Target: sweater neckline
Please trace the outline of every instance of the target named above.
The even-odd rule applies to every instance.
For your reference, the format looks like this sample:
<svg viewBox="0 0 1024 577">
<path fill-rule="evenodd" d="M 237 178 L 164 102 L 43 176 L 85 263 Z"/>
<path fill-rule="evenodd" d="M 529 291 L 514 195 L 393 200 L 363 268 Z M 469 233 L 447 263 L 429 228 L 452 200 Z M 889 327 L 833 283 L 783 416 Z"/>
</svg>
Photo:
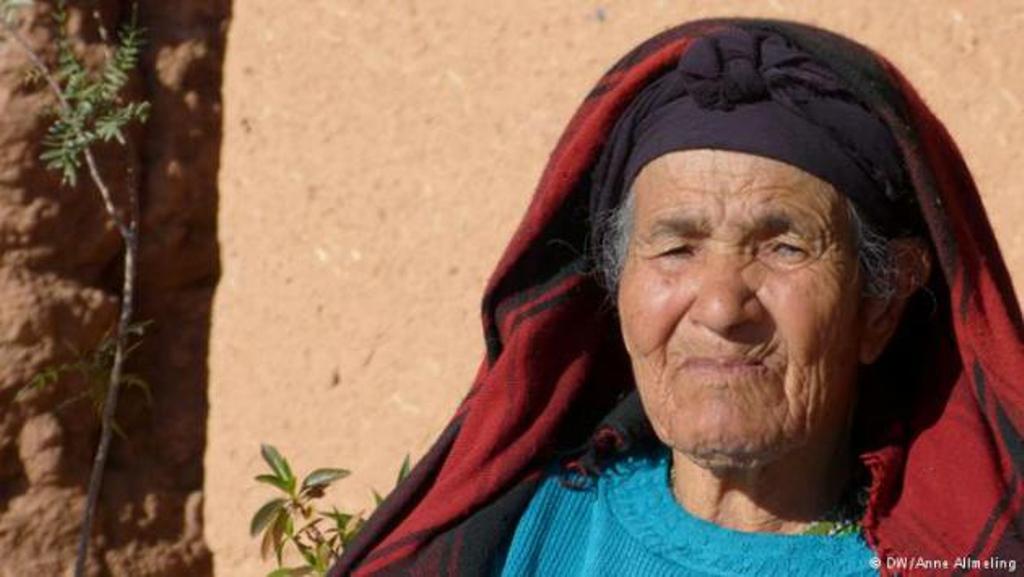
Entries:
<svg viewBox="0 0 1024 577">
<path fill-rule="evenodd" d="M 670 562 L 707 571 L 712 568 L 729 575 L 754 575 L 764 566 L 784 566 L 788 563 L 827 563 L 831 574 L 840 575 L 848 573 L 862 574 L 872 554 L 860 535 L 821 536 L 746 532 L 723 527 L 691 515 L 674 499 L 669 482 L 669 452 L 665 447 L 649 453 L 625 456 L 614 463 L 599 477 L 598 488 L 616 519 L 631 536 L 641 542 L 649 551 Z"/>
</svg>

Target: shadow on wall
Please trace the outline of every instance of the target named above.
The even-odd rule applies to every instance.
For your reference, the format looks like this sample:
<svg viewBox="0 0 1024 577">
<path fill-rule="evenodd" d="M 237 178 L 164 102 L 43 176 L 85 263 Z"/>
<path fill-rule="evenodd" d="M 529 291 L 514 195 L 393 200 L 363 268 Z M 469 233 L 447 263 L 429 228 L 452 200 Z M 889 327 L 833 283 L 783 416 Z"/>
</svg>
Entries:
<svg viewBox="0 0 1024 577">
<path fill-rule="evenodd" d="M 133 83 L 139 97 L 153 105 L 148 123 L 130 137 L 142 207 L 137 319 L 151 321 L 141 347 L 131 358 L 129 370 L 150 383 L 152 404 L 137 390 L 125 390 L 116 420 L 126 436 L 114 438 L 95 529 L 88 574 L 138 577 L 211 576 L 213 559 L 202 538 L 203 454 L 206 442 L 208 348 L 212 299 L 220 268 L 217 238 L 217 179 L 220 161 L 222 68 L 231 6 L 230 0 L 140 0 L 139 19 L 148 41 L 140 75 Z M 44 169 L 38 160 L 42 136 L 52 119 L 45 114 L 51 103 L 43 87 L 25 83 L 26 60 L 0 40 L 0 99 L 4 120 L 0 130 L 0 338 L 0 575 L 61 575 L 73 564 L 88 475 L 99 434 L 99 423 L 87 401 L 63 404 L 84 386 L 70 378 L 16 403 L 15 393 L 42 370 L 93 349 L 114 324 L 120 284 L 121 246 L 106 218 L 96 191 L 84 183 L 73 189 L 60 186 L 57 175 Z M 70 1 L 70 29 L 86 55 L 100 53 L 103 47 L 93 11 L 97 3 Z M 52 2 L 39 2 L 26 34 L 42 53 L 53 56 Z M 125 190 L 123 150 L 100 150 L 102 170 L 115 187 Z M 99 3 L 105 28 L 113 30 L 132 13 L 130 0 L 108 0 Z"/>
</svg>

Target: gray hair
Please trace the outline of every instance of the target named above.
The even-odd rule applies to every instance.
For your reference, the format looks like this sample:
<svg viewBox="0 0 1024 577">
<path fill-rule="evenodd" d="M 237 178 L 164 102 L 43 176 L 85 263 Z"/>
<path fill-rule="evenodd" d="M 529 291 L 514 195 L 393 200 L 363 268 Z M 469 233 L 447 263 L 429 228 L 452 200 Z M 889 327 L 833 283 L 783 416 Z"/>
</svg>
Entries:
<svg viewBox="0 0 1024 577">
<path fill-rule="evenodd" d="M 846 201 L 860 267 L 865 280 L 862 291 L 864 296 L 885 299 L 891 298 L 895 291 L 895 273 L 888 249 L 888 239 L 881 235 L 864 219 L 851 201 Z M 630 192 L 625 199 L 609 216 L 603 226 L 604 233 L 598 261 L 598 268 L 606 286 L 613 295 L 617 292 L 622 271 L 627 257 L 635 207 L 635 195 Z"/>
</svg>

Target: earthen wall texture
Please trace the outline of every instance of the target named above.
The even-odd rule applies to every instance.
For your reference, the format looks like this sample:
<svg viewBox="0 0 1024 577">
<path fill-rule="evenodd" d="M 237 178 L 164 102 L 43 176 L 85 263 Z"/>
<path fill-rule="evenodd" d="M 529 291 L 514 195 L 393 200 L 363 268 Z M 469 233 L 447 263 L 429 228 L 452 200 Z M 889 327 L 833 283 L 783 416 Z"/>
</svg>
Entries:
<svg viewBox="0 0 1024 577">
<path fill-rule="evenodd" d="M 124 435 L 115 438 L 107 468 L 86 572 L 92 577 L 204 577 L 212 574 L 212 557 L 202 538 L 203 456 L 206 440 L 206 368 L 210 307 L 219 270 L 216 236 L 216 180 L 220 151 L 220 78 L 230 3 L 226 0 L 141 1 L 137 15 L 147 41 L 139 72 L 129 84 L 130 96 L 151 102 L 150 122 L 128 132 L 129 148 L 98 147 L 99 168 L 120 204 L 130 182 L 137 182 L 142 211 L 136 320 L 148 322 L 145 339 L 129 360 L 128 371 L 148 382 L 152 402 L 136 387 L 124 391 L 116 421 Z M 0 324 L 0 577 L 69 575 L 72 568 L 88 478 L 99 434 L 99 421 L 88 399 L 79 398 L 87 385 L 74 375 L 16 400 L 17 393 L 36 375 L 59 364 L 88 359 L 116 320 L 123 249 L 97 194 L 83 174 L 77 187 L 60 186 L 58 175 L 42 167 L 40 141 L 51 121 L 54 101 L 42 83 L 27 81 L 28 61 L 6 38 L 0 44 Z M 100 62 L 106 50 L 99 23 L 112 35 L 132 15 L 129 0 L 107 0 L 100 2 L 69 2 L 69 29 L 75 48 L 88 62 Z M 53 2 L 40 1 L 20 31 L 52 63 L 54 48 Z"/>
<path fill-rule="evenodd" d="M 331 502 L 354 510 L 371 506 L 370 489 L 387 490 L 404 455 L 420 456 L 442 428 L 473 377 L 483 351 L 478 309 L 484 283 L 524 210 L 551 148 L 581 99 L 604 70 L 636 43 L 670 26 L 698 17 L 740 15 L 795 19 L 839 31 L 883 52 L 905 72 L 953 134 L 973 171 L 1017 286 L 1024 286 L 1024 232 L 1017 226 L 1024 213 L 1024 53 L 1018 49 L 1024 22 L 1024 4 L 1018 0 L 978 2 L 935 0 L 918 2 L 773 0 L 760 2 L 518 0 L 514 2 L 307 0 L 293 7 L 268 0 L 246 0 L 235 5 L 225 64 L 225 118 L 218 223 L 223 273 L 212 312 L 205 490 L 206 535 L 219 577 L 256 576 L 270 566 L 258 561 L 257 543 L 247 535 L 247 520 L 272 491 L 250 479 L 262 470 L 259 442 L 276 444 L 301 472 L 320 466 L 342 466 L 355 472 L 329 492 Z"/>
</svg>

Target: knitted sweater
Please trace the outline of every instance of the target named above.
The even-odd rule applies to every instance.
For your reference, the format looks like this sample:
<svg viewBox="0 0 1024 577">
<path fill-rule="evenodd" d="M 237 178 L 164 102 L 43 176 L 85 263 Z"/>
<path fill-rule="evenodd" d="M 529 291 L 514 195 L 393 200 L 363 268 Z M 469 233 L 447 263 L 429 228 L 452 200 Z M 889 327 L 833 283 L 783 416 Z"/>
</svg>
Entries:
<svg viewBox="0 0 1024 577">
<path fill-rule="evenodd" d="M 582 477 L 551 473 L 544 479 L 518 524 L 500 576 L 611 576 L 626 575 L 640 577 L 685 576 L 849 576 L 866 577 L 879 575 L 871 565 L 874 555 L 859 535 L 829 536 L 787 535 L 743 532 L 727 529 L 692 516 L 675 501 L 668 482 L 669 452 L 663 451 L 624 458 L 605 471 L 586 488 L 568 487 L 564 481 L 583 481 Z"/>
</svg>

